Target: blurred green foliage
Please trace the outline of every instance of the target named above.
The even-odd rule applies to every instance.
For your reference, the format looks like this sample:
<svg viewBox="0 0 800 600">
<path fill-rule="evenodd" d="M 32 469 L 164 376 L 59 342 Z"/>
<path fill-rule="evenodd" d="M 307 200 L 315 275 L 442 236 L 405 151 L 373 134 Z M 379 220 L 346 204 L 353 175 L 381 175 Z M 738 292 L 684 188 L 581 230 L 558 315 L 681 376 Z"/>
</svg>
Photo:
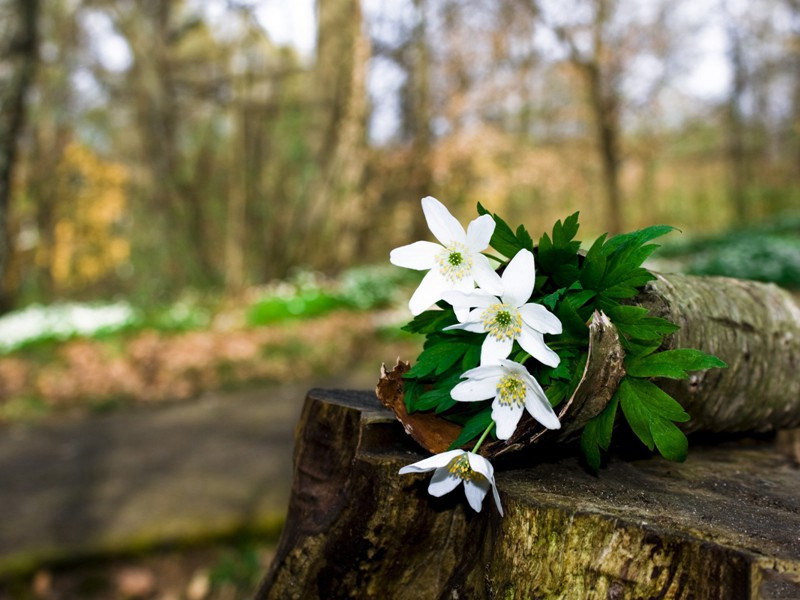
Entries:
<svg viewBox="0 0 800 600">
<path fill-rule="evenodd" d="M 410 286 L 419 281 L 419 274 L 387 265 L 355 267 L 344 271 L 337 281 L 323 283 L 318 276 L 308 271 L 301 271 L 288 282 L 275 286 L 261 298 L 249 307 L 247 317 L 248 324 L 255 326 L 264 325 L 297 318 L 308 318 L 321 315 L 336 309 L 365 310 L 384 308 L 398 300 L 398 293 L 404 286 Z"/>
<path fill-rule="evenodd" d="M 214 590 L 220 592 L 226 589 L 235 590 L 240 597 L 250 596 L 259 582 L 262 575 L 261 552 L 259 548 L 250 544 L 246 544 L 227 550 L 211 570 L 210 575 L 210 580 Z"/>
<path fill-rule="evenodd" d="M 800 213 L 794 213 L 760 223 L 748 228 L 741 228 L 717 235 L 695 239 L 662 247 L 660 257 L 682 260 L 686 272 L 699 275 L 719 275 L 774 283 L 789 288 L 800 289 Z"/>
<path fill-rule="evenodd" d="M 106 339 L 129 335 L 146 330 L 167 333 L 207 329 L 220 309 L 219 300 L 211 296 L 186 295 L 175 303 L 158 307 L 136 307 L 124 302 L 110 303 L 34 305 L 8 314 L 0 318 L 0 355 L 20 351 L 49 352 L 60 343 L 72 339 Z M 290 279 L 271 285 L 263 296 L 246 308 L 246 323 L 250 326 L 262 326 L 297 319 L 317 317 L 338 309 L 365 310 L 385 308 L 407 296 L 402 290 L 419 282 L 419 274 L 387 265 L 357 267 L 344 271 L 338 279 L 324 279 L 314 272 L 303 270 L 296 272 Z"/>
</svg>

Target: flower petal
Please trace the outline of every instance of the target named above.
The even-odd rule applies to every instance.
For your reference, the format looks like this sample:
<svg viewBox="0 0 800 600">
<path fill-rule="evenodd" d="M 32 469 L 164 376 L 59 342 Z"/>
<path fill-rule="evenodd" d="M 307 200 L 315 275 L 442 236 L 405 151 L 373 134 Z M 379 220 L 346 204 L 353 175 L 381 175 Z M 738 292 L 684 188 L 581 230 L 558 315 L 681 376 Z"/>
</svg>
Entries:
<svg viewBox="0 0 800 600">
<path fill-rule="evenodd" d="M 528 392 L 525 399 L 525 407 L 534 419 L 548 429 L 560 429 L 560 422 L 551 405 L 541 388 L 535 391 L 528 387 Z"/>
<path fill-rule="evenodd" d="M 494 480 L 490 481 L 493 494 L 494 500 L 496 504 L 498 511 L 501 517 L 504 516 L 504 512 L 501 503 L 498 490 Z"/>
<path fill-rule="evenodd" d="M 465 372 L 461 376 L 461 378 L 480 379 L 485 379 L 490 377 L 498 379 L 505 373 L 502 367 L 497 365 L 488 365 L 486 366 L 482 366 L 476 367 Z"/>
<path fill-rule="evenodd" d="M 399 470 L 399 474 L 415 473 L 419 473 L 433 470 L 446 465 L 454 458 L 459 455 L 464 453 L 464 450 L 456 450 L 448 451 L 441 453 L 432 456 L 412 464 L 407 465 Z"/>
<path fill-rule="evenodd" d="M 437 270 L 432 269 L 424 276 L 417 289 L 412 296 L 409 302 L 409 308 L 413 315 L 418 315 L 424 311 L 436 302 L 441 299 L 442 293 L 447 287 L 447 281 Z"/>
<path fill-rule="evenodd" d="M 489 378 L 485 379 L 468 379 L 457 384 L 451 391 L 451 397 L 457 401 L 466 402 L 480 401 L 489 399 L 495 396 L 497 392 L 497 386 L 498 380 L 494 378 Z"/>
<path fill-rule="evenodd" d="M 506 371 L 514 373 L 521 375 L 526 378 L 532 378 L 530 374 L 523 364 L 511 360 L 505 359 L 499 360 L 499 366 Z"/>
<path fill-rule="evenodd" d="M 477 307 L 488 307 L 498 302 L 496 297 L 482 290 L 478 289 L 468 293 L 460 291 L 447 291 L 443 293 L 443 299 L 453 306 L 470 308 Z"/>
<path fill-rule="evenodd" d="M 562 324 L 556 315 L 551 312 L 543 305 L 534 303 L 528 303 L 519 308 L 523 321 L 533 329 L 542 333 L 555 334 L 562 334 Z"/>
<path fill-rule="evenodd" d="M 489 480 L 483 479 L 471 480 L 464 480 L 464 489 L 467 500 L 472 509 L 477 512 L 481 511 L 483 500 L 490 486 Z"/>
<path fill-rule="evenodd" d="M 535 272 L 534 259 L 532 253 L 525 249 L 521 249 L 514 257 L 503 272 L 502 279 L 504 290 L 502 297 L 503 302 L 515 307 L 520 307 L 528 301 L 533 291 L 535 280 Z"/>
<path fill-rule="evenodd" d="M 544 343 L 543 335 L 523 323 L 522 330 L 517 339 L 521 347 L 533 357 L 548 366 L 555 367 L 560 363 L 560 357 Z"/>
<path fill-rule="evenodd" d="M 466 307 L 459 308 L 454 308 L 454 312 L 459 322 L 464 322 L 468 320 L 470 309 Z M 474 328 L 473 329 L 469 329 L 469 331 L 476 332 Z"/>
<path fill-rule="evenodd" d="M 443 328 L 443 331 L 454 330 L 461 330 L 468 331 L 474 333 L 485 333 L 482 323 L 466 320 L 465 322 L 456 324 Z M 460 309 L 463 310 L 469 310 L 467 309 Z"/>
<path fill-rule="evenodd" d="M 436 263 L 436 255 L 444 249 L 441 245 L 426 241 L 418 241 L 418 242 L 397 248 L 390 252 L 390 262 L 397 266 L 417 270 L 425 270 L 433 268 Z"/>
<path fill-rule="evenodd" d="M 478 454 L 471 452 L 467 452 L 467 457 L 470 464 L 470 468 L 474 471 L 481 474 L 489 481 L 493 480 L 494 474 L 494 470 L 492 465 L 488 459 Z"/>
<path fill-rule="evenodd" d="M 440 497 L 452 491 L 463 481 L 458 477 L 450 472 L 446 467 L 441 467 L 435 471 L 429 484 L 428 489 L 428 493 L 435 497 Z"/>
<path fill-rule="evenodd" d="M 498 364 L 499 359 L 506 359 L 511 352 L 513 345 L 513 339 L 508 338 L 498 339 L 488 334 L 482 345 L 481 354 L 481 366 L 488 365 Z"/>
<path fill-rule="evenodd" d="M 435 198 L 429 196 L 422 199 L 422 208 L 429 228 L 433 234 L 443 245 L 448 246 L 454 242 L 465 244 L 466 240 L 466 234 L 460 223 L 455 219 L 444 205 Z"/>
<path fill-rule="evenodd" d="M 497 490 L 494 478 L 494 471 L 493 467 L 489 461 L 483 457 L 477 454 L 471 452 L 467 452 L 467 456 L 472 470 L 484 476 L 491 487 L 493 491 L 493 495 L 500 515 L 503 516 L 502 506 L 500 502 L 499 494 Z"/>
<path fill-rule="evenodd" d="M 503 292 L 503 283 L 501 278 L 490 265 L 488 258 L 480 254 L 473 254 L 473 260 L 472 275 L 480 289 L 494 296 L 500 296 Z"/>
<path fill-rule="evenodd" d="M 466 244 L 468 248 L 474 252 L 478 253 L 486 250 L 489 245 L 496 226 L 494 219 L 490 215 L 485 214 L 470 222 L 467 229 L 466 238 Z"/>
<path fill-rule="evenodd" d="M 509 439 L 514 432 L 524 411 L 524 406 L 515 405 L 502 405 L 497 398 L 492 404 L 492 411 L 491 415 L 496 424 L 496 432 L 498 439 Z"/>
</svg>

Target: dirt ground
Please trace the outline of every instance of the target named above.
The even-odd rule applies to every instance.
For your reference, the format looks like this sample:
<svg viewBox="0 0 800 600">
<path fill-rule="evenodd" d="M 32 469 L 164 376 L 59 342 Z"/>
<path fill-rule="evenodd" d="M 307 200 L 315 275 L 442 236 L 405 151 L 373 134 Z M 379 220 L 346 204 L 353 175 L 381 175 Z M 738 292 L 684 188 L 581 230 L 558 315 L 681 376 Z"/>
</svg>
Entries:
<svg viewBox="0 0 800 600">
<path fill-rule="evenodd" d="M 274 555 L 274 546 L 250 541 L 175 551 L 162 551 L 144 556 L 92 562 L 51 570 L 43 569 L 30 576 L 0 586 L 0 598 L 12 600 L 238 600 L 251 597 Z"/>
</svg>

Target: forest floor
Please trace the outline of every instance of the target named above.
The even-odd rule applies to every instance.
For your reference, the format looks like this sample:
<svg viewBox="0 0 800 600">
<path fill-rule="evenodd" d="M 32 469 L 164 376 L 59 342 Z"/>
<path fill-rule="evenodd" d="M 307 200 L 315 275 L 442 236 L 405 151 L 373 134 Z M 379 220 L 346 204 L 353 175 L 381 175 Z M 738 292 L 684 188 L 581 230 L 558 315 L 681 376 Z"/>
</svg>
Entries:
<svg viewBox="0 0 800 600">
<path fill-rule="evenodd" d="M 398 331 L 396 312 L 339 310 L 320 316 L 263 326 L 223 325 L 201 330 L 178 332 L 143 331 L 97 339 L 77 339 L 43 344 L 0 357 L 0 423 L 33 421 L 89 412 L 103 412 L 131 405 L 156 405 L 195 398 L 204 392 L 222 389 L 238 389 L 260 384 L 294 382 L 351 372 L 361 363 L 372 364 L 376 371 L 382 361 L 393 361 L 399 353 L 408 358 L 419 353 L 420 342 Z"/>
<path fill-rule="evenodd" d="M 375 370 L 365 368 L 341 377 L 262 387 L 228 393 L 210 392 L 193 401 L 150 407 L 131 407 L 104 414 L 83 414 L 41 422 L 3 426 L 0 444 L 0 514 L 6 515 L 0 535 L 0 574 L 6 573 L 6 583 L 0 583 L 0 598 L 50 600 L 140 598 L 203 600 L 248 597 L 250 589 L 264 573 L 285 515 L 291 481 L 293 430 L 307 390 L 311 386 L 368 388 L 375 384 Z"/>
</svg>

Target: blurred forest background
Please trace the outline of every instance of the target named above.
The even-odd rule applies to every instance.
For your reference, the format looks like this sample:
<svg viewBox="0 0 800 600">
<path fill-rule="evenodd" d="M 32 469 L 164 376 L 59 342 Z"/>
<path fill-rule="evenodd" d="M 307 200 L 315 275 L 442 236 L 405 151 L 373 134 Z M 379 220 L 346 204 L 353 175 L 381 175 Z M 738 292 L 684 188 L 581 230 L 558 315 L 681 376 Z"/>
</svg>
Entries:
<svg viewBox="0 0 800 600">
<path fill-rule="evenodd" d="M 270 39 L 266 1 L 132 0 L 3 0 L 0 197 L 4 237 L 0 254 L 5 309 L 60 299 L 108 299 L 123 295 L 138 304 L 171 302 L 188 288 L 232 291 L 286 277 L 298 265 L 332 274 L 354 264 L 385 261 L 389 249 L 426 235 L 418 199 L 432 193 L 466 219 L 477 201 L 536 232 L 578 208 L 589 234 L 635 228 L 656 222 L 673 224 L 692 235 L 750 223 L 800 205 L 800 3 L 796 0 L 324 0 L 305 27 L 316 30 L 316 45 L 308 53 Z"/>
</svg>

